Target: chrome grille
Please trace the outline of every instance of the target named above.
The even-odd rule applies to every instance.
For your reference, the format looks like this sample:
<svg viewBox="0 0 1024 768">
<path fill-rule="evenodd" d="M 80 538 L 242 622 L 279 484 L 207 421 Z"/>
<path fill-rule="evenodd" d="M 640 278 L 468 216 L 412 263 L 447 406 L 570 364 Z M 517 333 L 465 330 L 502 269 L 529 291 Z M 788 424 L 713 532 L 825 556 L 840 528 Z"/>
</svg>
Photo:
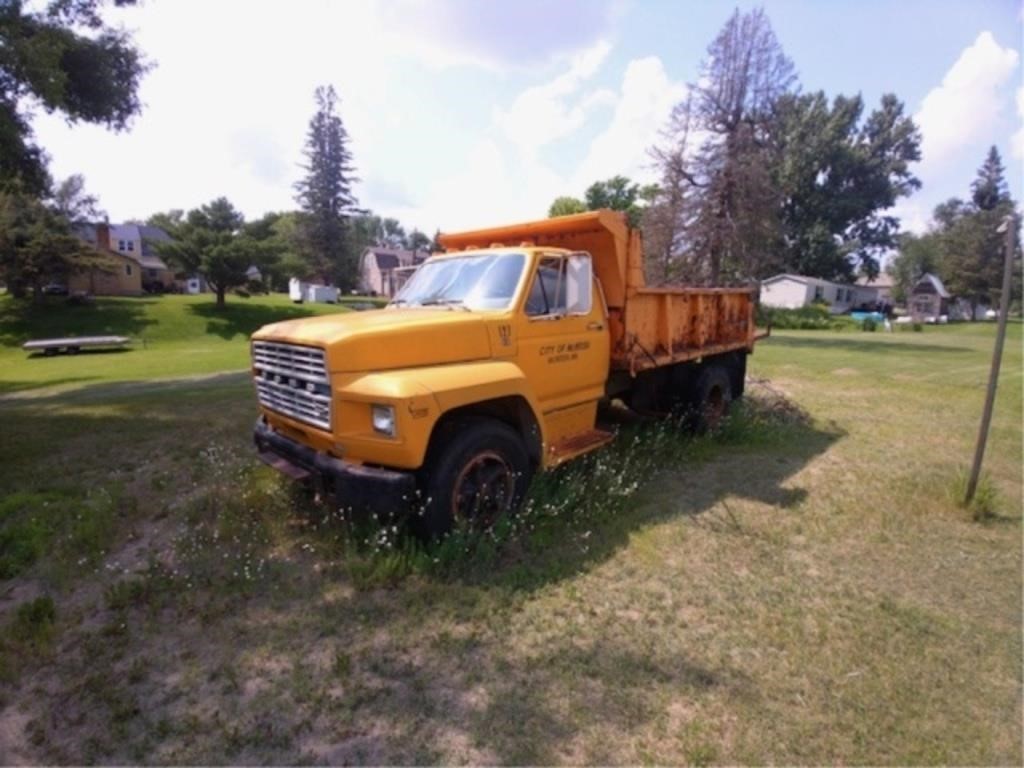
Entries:
<svg viewBox="0 0 1024 768">
<path fill-rule="evenodd" d="M 324 350 L 318 348 L 277 342 L 253 341 L 252 350 L 255 384 L 259 401 L 265 407 L 295 419 L 327 430 L 331 429 L 331 403 L 329 379 L 326 368 Z"/>
</svg>

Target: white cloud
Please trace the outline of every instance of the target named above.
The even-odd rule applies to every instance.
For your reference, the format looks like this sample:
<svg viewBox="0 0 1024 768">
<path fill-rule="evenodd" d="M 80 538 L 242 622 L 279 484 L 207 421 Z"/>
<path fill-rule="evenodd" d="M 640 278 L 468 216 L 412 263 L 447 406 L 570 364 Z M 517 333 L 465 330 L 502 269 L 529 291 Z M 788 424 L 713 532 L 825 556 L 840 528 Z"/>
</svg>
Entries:
<svg viewBox="0 0 1024 768">
<path fill-rule="evenodd" d="M 653 176 L 645 155 L 677 102 L 685 96 L 685 85 L 670 80 L 659 58 L 649 57 L 628 62 L 618 90 L 603 88 L 587 90 L 587 84 L 609 54 L 606 46 L 601 44 L 578 56 L 564 73 L 546 83 L 523 90 L 508 106 L 494 109 L 491 134 L 510 140 L 506 143 L 488 137 L 478 142 L 451 174 L 437 181 L 421 206 L 412 207 L 400 214 L 419 226 L 429 228 L 439 221 L 447 231 L 487 226 L 506 221 L 542 218 L 553 198 L 563 194 L 581 194 L 591 182 L 621 173 L 641 182 Z M 599 129 L 597 106 L 615 106 L 576 167 L 560 173 L 544 162 L 538 150 L 558 138 L 571 138 L 588 125 Z"/>
<path fill-rule="evenodd" d="M 555 140 L 571 134 L 582 126 L 593 109 L 614 100 L 614 95 L 607 91 L 600 90 L 582 96 L 579 92 L 584 83 L 597 72 L 612 48 L 606 41 L 600 41 L 573 58 L 567 71 L 546 83 L 528 88 L 518 95 L 507 110 L 499 108 L 494 110 L 493 119 L 495 124 L 504 135 L 528 154 Z"/>
<path fill-rule="evenodd" d="M 636 180 L 648 180 L 652 175 L 646 150 L 657 141 L 658 134 L 664 127 L 673 107 L 685 97 L 686 86 L 669 78 L 659 57 L 651 56 L 629 62 L 624 75 L 620 92 L 616 97 L 616 108 L 610 124 L 596 137 L 576 174 L 576 187 L 585 186 L 595 180 L 622 173 Z"/>
<path fill-rule="evenodd" d="M 1019 128 L 1013 135 L 1011 141 L 1011 148 L 1012 156 L 1017 159 L 1024 159 L 1024 86 L 1020 86 L 1016 92 L 1016 106 Z"/>
<path fill-rule="evenodd" d="M 946 74 L 941 85 L 930 90 L 914 118 L 922 132 L 922 173 L 942 165 L 960 148 L 986 136 L 992 124 L 998 117 L 1005 104 L 1005 95 L 1002 88 L 1018 66 L 1019 54 L 1011 48 L 1001 48 L 990 31 L 983 31 L 974 43 L 963 51 L 958 59 Z"/>
<path fill-rule="evenodd" d="M 884 214 L 894 216 L 900 220 L 901 229 L 918 235 L 923 234 L 928 230 L 931 219 L 931 213 L 923 201 L 919 198 L 900 199 L 892 208 L 886 210 Z"/>
</svg>

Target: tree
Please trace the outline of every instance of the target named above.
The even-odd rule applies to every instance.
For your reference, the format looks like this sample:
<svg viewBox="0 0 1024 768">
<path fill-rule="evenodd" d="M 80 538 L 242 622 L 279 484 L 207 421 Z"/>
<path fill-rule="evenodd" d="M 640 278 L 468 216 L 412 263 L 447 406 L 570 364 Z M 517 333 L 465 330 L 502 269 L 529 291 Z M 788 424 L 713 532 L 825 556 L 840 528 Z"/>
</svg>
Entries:
<svg viewBox="0 0 1024 768">
<path fill-rule="evenodd" d="M 666 283 L 679 280 L 695 283 L 702 282 L 702 267 L 698 260 L 693 259 L 694 250 L 688 247 L 688 226 L 693 208 L 691 191 L 696 184 L 693 176 L 691 131 L 693 123 L 692 98 L 688 99 L 675 106 L 666 126 L 661 132 L 661 143 L 650 148 L 648 152 L 654 164 L 660 170 L 660 182 L 651 187 L 647 206 L 644 211 L 642 221 L 647 279 L 653 283 Z"/>
<path fill-rule="evenodd" d="M 47 204 L 35 196 L 9 188 L 0 190 L 0 275 L 13 296 L 22 297 L 31 291 L 34 301 L 42 301 L 42 287 L 51 280 L 65 282 L 76 271 L 92 268 L 103 268 L 111 266 L 95 249 L 73 234 L 71 224 L 52 203 Z"/>
<path fill-rule="evenodd" d="M 1010 200 L 1010 196 L 1004 174 L 1004 170 L 1000 155 L 996 147 L 992 146 L 989 151 L 976 179 L 972 184 L 972 201 L 978 210 L 989 211 L 994 210 Z"/>
<path fill-rule="evenodd" d="M 609 179 L 595 182 L 585 190 L 584 200 L 569 196 L 562 196 L 555 199 L 549 208 L 549 217 L 567 215 L 602 209 L 610 209 L 625 212 L 631 226 L 639 226 L 642 213 L 642 188 L 625 176 L 618 175 Z"/>
<path fill-rule="evenodd" d="M 996 147 L 991 147 L 971 186 L 972 194 L 969 203 L 954 199 L 937 207 L 934 213 L 935 229 L 939 237 L 940 247 L 939 261 L 946 287 L 954 294 L 970 301 L 973 309 L 983 302 L 994 303 L 1000 291 L 1004 252 L 1004 237 L 996 231 L 1006 217 L 1015 213 L 1015 204 L 1009 193 L 1000 156 Z M 1019 274 L 1014 284 L 1015 293 L 1019 285 Z M 1019 218 L 1015 218 L 1016 226 L 1020 226 Z"/>
<path fill-rule="evenodd" d="M 357 180 L 353 175 L 352 156 L 348 146 L 349 137 L 336 110 L 338 99 L 333 86 L 320 86 L 315 91 L 317 110 L 310 122 L 304 153 L 308 162 L 303 166 L 307 175 L 295 185 L 296 198 L 302 209 L 300 233 L 306 255 L 313 270 L 327 283 L 334 282 L 346 290 L 356 285 L 358 278 L 357 255 L 349 238 L 351 216 L 360 213 L 351 186 Z"/>
<path fill-rule="evenodd" d="M 770 257 L 779 236 L 777 214 L 780 194 L 770 174 L 777 157 L 769 137 L 776 102 L 795 87 L 793 63 L 786 57 L 762 8 L 745 13 L 736 10 L 708 49 L 698 80 L 691 85 L 694 129 L 707 135 L 697 155 L 693 189 L 694 221 L 690 228 L 691 245 L 706 265 L 707 279 L 713 284 L 725 279 L 745 281 L 763 276 L 766 257 Z"/>
<path fill-rule="evenodd" d="M 920 236 L 905 232 L 898 239 L 899 249 L 897 254 L 889 263 L 887 271 L 892 277 L 894 282 L 892 295 L 895 302 L 899 304 L 905 304 L 915 283 L 926 273 L 936 273 L 938 269 L 938 259 L 941 248 L 938 238 L 933 232 Z"/>
<path fill-rule="evenodd" d="M 880 106 L 864 120 L 862 97 L 837 96 L 830 106 L 823 92 L 799 95 L 785 94 L 777 102 L 772 131 L 779 158 L 773 173 L 781 195 L 781 256 L 786 269 L 797 273 L 832 280 L 853 281 L 857 270 L 873 279 L 878 273 L 880 254 L 897 246 L 898 220 L 882 212 L 921 186 L 910 170 L 910 163 L 920 159 L 920 134 L 910 117 L 903 115 L 903 104 L 892 94 L 883 95 Z"/>
<path fill-rule="evenodd" d="M 45 150 L 34 143 L 27 109 L 37 104 L 50 113 L 59 112 L 71 123 L 83 122 L 99 124 L 120 132 L 142 108 L 137 93 L 140 80 L 147 68 L 127 33 L 106 25 L 100 15 L 104 0 L 52 0 L 44 6 L 27 9 L 23 0 L 5 0 L 0 3 L 0 186 L 9 188 L 17 180 L 19 193 L 43 197 L 51 186 Z M 131 5 L 135 0 L 114 0 L 113 5 Z"/>
<path fill-rule="evenodd" d="M 407 249 L 414 251 L 423 250 L 429 252 L 431 244 L 431 239 L 422 232 L 414 228 L 409 234 L 407 240 Z"/>
<path fill-rule="evenodd" d="M 586 204 L 578 198 L 567 196 L 560 196 L 553 201 L 549 208 L 548 217 L 554 217 L 575 214 L 584 212 L 588 210 Z"/>
<path fill-rule="evenodd" d="M 98 198 L 86 192 L 84 176 L 78 174 L 74 174 L 61 182 L 53 192 L 52 201 L 53 210 L 73 226 L 85 224 L 106 216 L 99 207 Z"/>
<path fill-rule="evenodd" d="M 250 266 L 261 266 L 268 254 L 269 249 L 244 231 L 244 218 L 225 197 L 221 197 L 202 207 L 189 212 L 182 224 L 168 231 L 174 241 L 157 245 L 160 253 L 178 264 L 185 273 L 199 273 L 215 292 L 217 309 L 224 309 L 226 292 L 247 282 L 247 271 Z"/>
</svg>

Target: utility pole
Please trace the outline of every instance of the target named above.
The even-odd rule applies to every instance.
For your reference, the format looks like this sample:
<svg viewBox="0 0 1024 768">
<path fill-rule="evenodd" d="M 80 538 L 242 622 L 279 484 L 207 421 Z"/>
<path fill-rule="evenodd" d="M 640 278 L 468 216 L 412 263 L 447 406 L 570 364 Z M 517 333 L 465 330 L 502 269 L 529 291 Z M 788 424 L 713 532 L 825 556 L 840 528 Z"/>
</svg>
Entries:
<svg viewBox="0 0 1024 768">
<path fill-rule="evenodd" d="M 984 408 L 971 472 L 966 492 L 964 503 L 969 504 L 974 497 L 978 483 L 989 431 L 997 386 L 1006 331 L 1015 245 L 1014 241 L 1016 226 L 1015 215 L 1011 213 L 1004 220 L 997 231 L 1006 235 L 1004 269 L 997 332 Z"/>
</svg>

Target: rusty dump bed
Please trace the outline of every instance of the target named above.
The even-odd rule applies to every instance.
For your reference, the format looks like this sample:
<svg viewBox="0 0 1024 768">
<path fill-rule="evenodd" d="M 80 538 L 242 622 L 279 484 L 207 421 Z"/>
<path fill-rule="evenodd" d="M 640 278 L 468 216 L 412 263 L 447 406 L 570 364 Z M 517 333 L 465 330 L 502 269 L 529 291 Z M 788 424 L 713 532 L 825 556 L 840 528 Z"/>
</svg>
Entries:
<svg viewBox="0 0 1024 768">
<path fill-rule="evenodd" d="M 591 212 L 475 231 L 442 235 L 441 242 L 449 252 L 498 244 L 509 246 L 546 246 L 590 252 L 608 304 L 613 368 L 626 369 L 633 372 L 736 350 L 752 351 L 755 339 L 754 288 L 661 287 L 650 288 L 645 285 L 642 245 L 639 231 L 628 227 L 624 214 L 609 210 Z"/>
</svg>

